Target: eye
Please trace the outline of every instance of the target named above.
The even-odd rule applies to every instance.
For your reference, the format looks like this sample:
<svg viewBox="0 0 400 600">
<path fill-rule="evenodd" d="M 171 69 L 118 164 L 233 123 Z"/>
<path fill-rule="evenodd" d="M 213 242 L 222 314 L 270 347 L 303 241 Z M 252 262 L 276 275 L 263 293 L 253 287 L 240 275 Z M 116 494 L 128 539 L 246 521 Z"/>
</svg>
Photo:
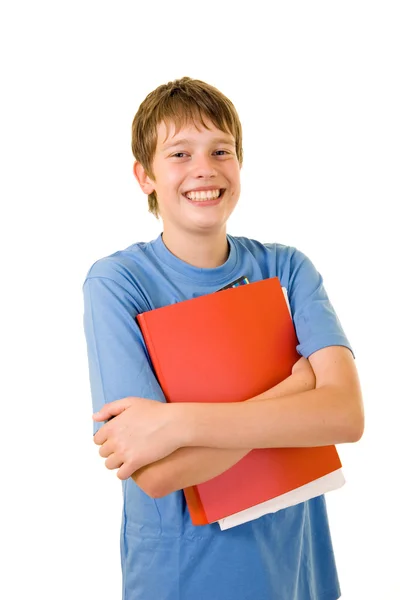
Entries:
<svg viewBox="0 0 400 600">
<path fill-rule="evenodd" d="M 217 150 L 216 153 L 220 153 L 229 154 L 229 152 L 224 150 Z"/>
<path fill-rule="evenodd" d="M 187 153 L 182 152 L 178 152 L 172 155 L 172 157 L 175 157 L 180 158 Z"/>
</svg>

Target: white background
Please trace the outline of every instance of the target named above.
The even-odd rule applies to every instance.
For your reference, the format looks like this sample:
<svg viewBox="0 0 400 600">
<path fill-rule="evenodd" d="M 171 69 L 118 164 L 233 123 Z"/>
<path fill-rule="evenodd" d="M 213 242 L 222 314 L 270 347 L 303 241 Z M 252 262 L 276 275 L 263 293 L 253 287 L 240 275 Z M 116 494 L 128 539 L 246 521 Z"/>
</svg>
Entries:
<svg viewBox="0 0 400 600">
<path fill-rule="evenodd" d="M 3 553 L 0 596 L 5 599 L 116 599 L 120 597 L 119 530 L 122 504 L 121 485 L 114 471 L 107 471 L 92 440 L 91 402 L 83 324 L 82 284 L 89 267 L 97 259 L 139 241 L 155 239 L 163 225 L 147 212 L 147 199 L 133 178 L 129 128 L 140 101 L 159 84 L 187 75 L 214 84 L 236 104 L 244 130 L 244 159 L 241 200 L 227 227 L 230 234 L 296 246 L 310 257 L 324 278 L 326 289 L 355 351 L 364 397 L 367 427 L 360 443 L 339 446 L 348 484 L 327 497 L 333 539 L 344 600 L 396 600 L 400 599 L 398 502 L 395 490 L 399 471 L 399 399 L 398 251 L 399 157 L 399 28 L 396 2 L 231 2 L 86 2 L 15 2 L 2 6 L 0 15 L 1 73 L 1 144 L 2 380 L 2 447 L 1 542 Z"/>
</svg>

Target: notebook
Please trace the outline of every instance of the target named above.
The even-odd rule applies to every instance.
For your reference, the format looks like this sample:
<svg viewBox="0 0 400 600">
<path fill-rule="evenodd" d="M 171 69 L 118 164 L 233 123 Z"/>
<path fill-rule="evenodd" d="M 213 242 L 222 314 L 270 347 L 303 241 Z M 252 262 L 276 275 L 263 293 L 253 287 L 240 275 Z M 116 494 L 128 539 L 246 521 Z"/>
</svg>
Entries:
<svg viewBox="0 0 400 600">
<path fill-rule="evenodd" d="M 155 374 L 168 402 L 233 402 L 246 400 L 269 389 L 290 375 L 293 366 L 300 357 L 295 348 L 298 343 L 287 300 L 287 291 L 283 290 L 277 277 L 256 281 L 141 313 L 136 317 L 145 341 Z M 340 460 L 336 448 L 332 446 L 301 448 L 269 448 L 253 450 L 230 469 L 208 481 L 183 490 L 193 524 L 197 525 L 218 522 L 222 530 L 336 489 L 344 483 Z"/>
</svg>

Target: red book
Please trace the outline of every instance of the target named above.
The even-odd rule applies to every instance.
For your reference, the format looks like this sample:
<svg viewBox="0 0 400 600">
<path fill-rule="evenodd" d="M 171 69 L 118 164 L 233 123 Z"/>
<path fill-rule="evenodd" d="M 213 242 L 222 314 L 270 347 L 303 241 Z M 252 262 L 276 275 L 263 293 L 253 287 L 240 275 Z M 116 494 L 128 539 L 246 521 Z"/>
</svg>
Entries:
<svg viewBox="0 0 400 600">
<path fill-rule="evenodd" d="M 243 401 L 260 394 L 288 377 L 299 356 L 296 350 L 298 342 L 286 299 L 278 278 L 274 277 L 180 302 L 139 314 L 137 318 L 158 380 L 168 402 L 230 402 Z M 296 448 L 270 448 L 253 450 L 230 469 L 206 482 L 183 489 L 193 524 L 202 525 L 218 521 L 222 530 L 322 494 L 344 484 L 340 461 L 335 445 L 320 447 Z"/>
</svg>

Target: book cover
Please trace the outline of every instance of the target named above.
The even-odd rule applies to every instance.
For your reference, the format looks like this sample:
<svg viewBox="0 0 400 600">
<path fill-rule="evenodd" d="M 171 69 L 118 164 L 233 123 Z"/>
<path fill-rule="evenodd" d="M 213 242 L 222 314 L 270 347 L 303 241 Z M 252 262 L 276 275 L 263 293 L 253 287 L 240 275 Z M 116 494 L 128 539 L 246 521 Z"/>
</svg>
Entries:
<svg viewBox="0 0 400 600">
<path fill-rule="evenodd" d="M 265 391 L 289 376 L 293 366 L 299 358 L 296 348 L 298 342 L 286 299 L 278 278 L 274 277 L 209 294 L 142 313 L 137 317 L 152 363 L 153 369 L 168 402 L 229 402 L 244 401 Z M 340 461 L 335 446 L 301 448 L 270 448 L 253 450 L 235 465 L 215 478 L 184 490 L 185 496 L 193 523 L 199 525 L 219 521 L 222 530 L 255 517 L 251 515 L 279 510 L 277 501 L 297 503 L 299 497 L 319 495 L 344 483 Z"/>
</svg>

